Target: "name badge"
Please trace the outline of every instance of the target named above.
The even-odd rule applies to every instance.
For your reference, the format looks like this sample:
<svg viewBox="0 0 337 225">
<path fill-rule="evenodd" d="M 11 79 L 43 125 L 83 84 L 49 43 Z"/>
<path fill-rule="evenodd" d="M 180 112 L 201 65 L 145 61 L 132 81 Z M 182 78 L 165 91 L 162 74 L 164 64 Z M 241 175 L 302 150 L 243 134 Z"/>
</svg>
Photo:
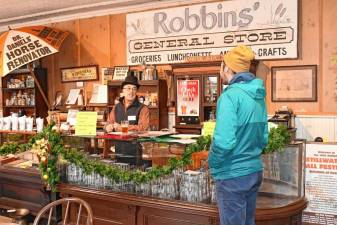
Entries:
<svg viewBox="0 0 337 225">
<path fill-rule="evenodd" d="M 134 115 L 132 116 L 128 116 L 128 121 L 135 121 L 136 120 L 136 116 Z"/>
</svg>

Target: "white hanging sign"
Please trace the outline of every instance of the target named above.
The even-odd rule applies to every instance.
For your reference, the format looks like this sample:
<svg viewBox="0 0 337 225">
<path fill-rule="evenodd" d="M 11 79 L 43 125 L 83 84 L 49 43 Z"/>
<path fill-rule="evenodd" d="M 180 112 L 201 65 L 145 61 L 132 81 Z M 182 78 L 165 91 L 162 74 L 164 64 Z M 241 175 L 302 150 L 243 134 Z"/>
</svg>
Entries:
<svg viewBox="0 0 337 225">
<path fill-rule="evenodd" d="M 256 59 L 275 59 L 298 58 L 298 0 L 237 0 L 235 1 L 226 1 L 173 8 L 129 14 L 127 16 L 127 59 L 129 65 L 133 65 L 145 63 L 150 64 L 178 63 L 187 61 L 191 58 L 199 58 L 221 55 L 232 48 L 238 45 L 248 45 L 252 47 L 256 55 Z"/>
</svg>

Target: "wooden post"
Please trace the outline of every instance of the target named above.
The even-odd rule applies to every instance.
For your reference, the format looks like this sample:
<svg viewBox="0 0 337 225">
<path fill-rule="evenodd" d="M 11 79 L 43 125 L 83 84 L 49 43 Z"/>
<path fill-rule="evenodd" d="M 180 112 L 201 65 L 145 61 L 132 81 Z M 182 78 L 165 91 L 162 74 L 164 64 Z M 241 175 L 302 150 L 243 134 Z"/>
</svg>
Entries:
<svg viewBox="0 0 337 225">
<path fill-rule="evenodd" d="M 48 108 L 48 110 L 50 109 L 50 105 L 48 100 L 40 84 L 40 83 L 35 74 L 33 71 L 32 65 L 30 62 L 28 66 L 30 72 L 34 79 L 36 86 L 37 84 L 38 89 L 40 92 L 42 96 L 44 101 L 46 104 Z"/>
</svg>

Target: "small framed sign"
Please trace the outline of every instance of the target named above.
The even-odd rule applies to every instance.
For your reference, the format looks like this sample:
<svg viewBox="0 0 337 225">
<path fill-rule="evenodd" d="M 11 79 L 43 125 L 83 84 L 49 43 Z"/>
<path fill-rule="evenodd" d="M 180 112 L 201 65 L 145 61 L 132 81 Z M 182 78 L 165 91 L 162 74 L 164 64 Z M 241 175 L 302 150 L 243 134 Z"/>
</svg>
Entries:
<svg viewBox="0 0 337 225">
<path fill-rule="evenodd" d="M 69 68 L 61 68 L 61 81 L 64 82 L 68 82 L 87 81 L 99 80 L 98 73 L 98 67 L 97 65 L 94 65 L 90 66 L 73 67 Z"/>
<path fill-rule="evenodd" d="M 114 70 L 113 80 L 124 80 L 127 75 L 127 74 L 129 70 L 129 66 L 116 66 L 115 65 Z"/>
<path fill-rule="evenodd" d="M 101 76 L 103 76 L 102 79 L 102 83 L 103 85 L 107 85 L 109 81 L 113 80 L 114 70 L 114 68 L 110 67 L 102 67 L 101 70 Z"/>
<path fill-rule="evenodd" d="M 272 74 L 272 94 L 271 92 L 273 102 L 317 102 L 317 65 L 300 65 L 298 66 L 280 66 L 271 68 Z"/>
</svg>

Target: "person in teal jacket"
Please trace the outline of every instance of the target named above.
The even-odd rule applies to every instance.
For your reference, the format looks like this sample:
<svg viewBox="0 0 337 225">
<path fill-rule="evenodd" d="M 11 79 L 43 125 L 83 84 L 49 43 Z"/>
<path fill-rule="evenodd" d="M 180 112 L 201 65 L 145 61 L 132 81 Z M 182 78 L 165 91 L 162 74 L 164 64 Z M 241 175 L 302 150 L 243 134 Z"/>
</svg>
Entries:
<svg viewBox="0 0 337 225">
<path fill-rule="evenodd" d="M 255 216 L 256 200 L 258 189 L 262 181 L 262 173 L 263 167 L 261 157 L 262 150 L 266 145 L 268 141 L 267 113 L 265 99 L 265 89 L 262 81 L 249 72 L 250 63 L 254 58 L 254 54 L 251 48 L 243 45 L 234 48 L 224 56 L 224 61 L 221 68 L 220 75 L 223 83 L 228 85 L 223 91 L 217 103 L 216 124 L 211 148 L 209 154 L 209 165 L 211 173 L 216 185 L 216 193 L 221 225 L 255 225 Z"/>
</svg>

